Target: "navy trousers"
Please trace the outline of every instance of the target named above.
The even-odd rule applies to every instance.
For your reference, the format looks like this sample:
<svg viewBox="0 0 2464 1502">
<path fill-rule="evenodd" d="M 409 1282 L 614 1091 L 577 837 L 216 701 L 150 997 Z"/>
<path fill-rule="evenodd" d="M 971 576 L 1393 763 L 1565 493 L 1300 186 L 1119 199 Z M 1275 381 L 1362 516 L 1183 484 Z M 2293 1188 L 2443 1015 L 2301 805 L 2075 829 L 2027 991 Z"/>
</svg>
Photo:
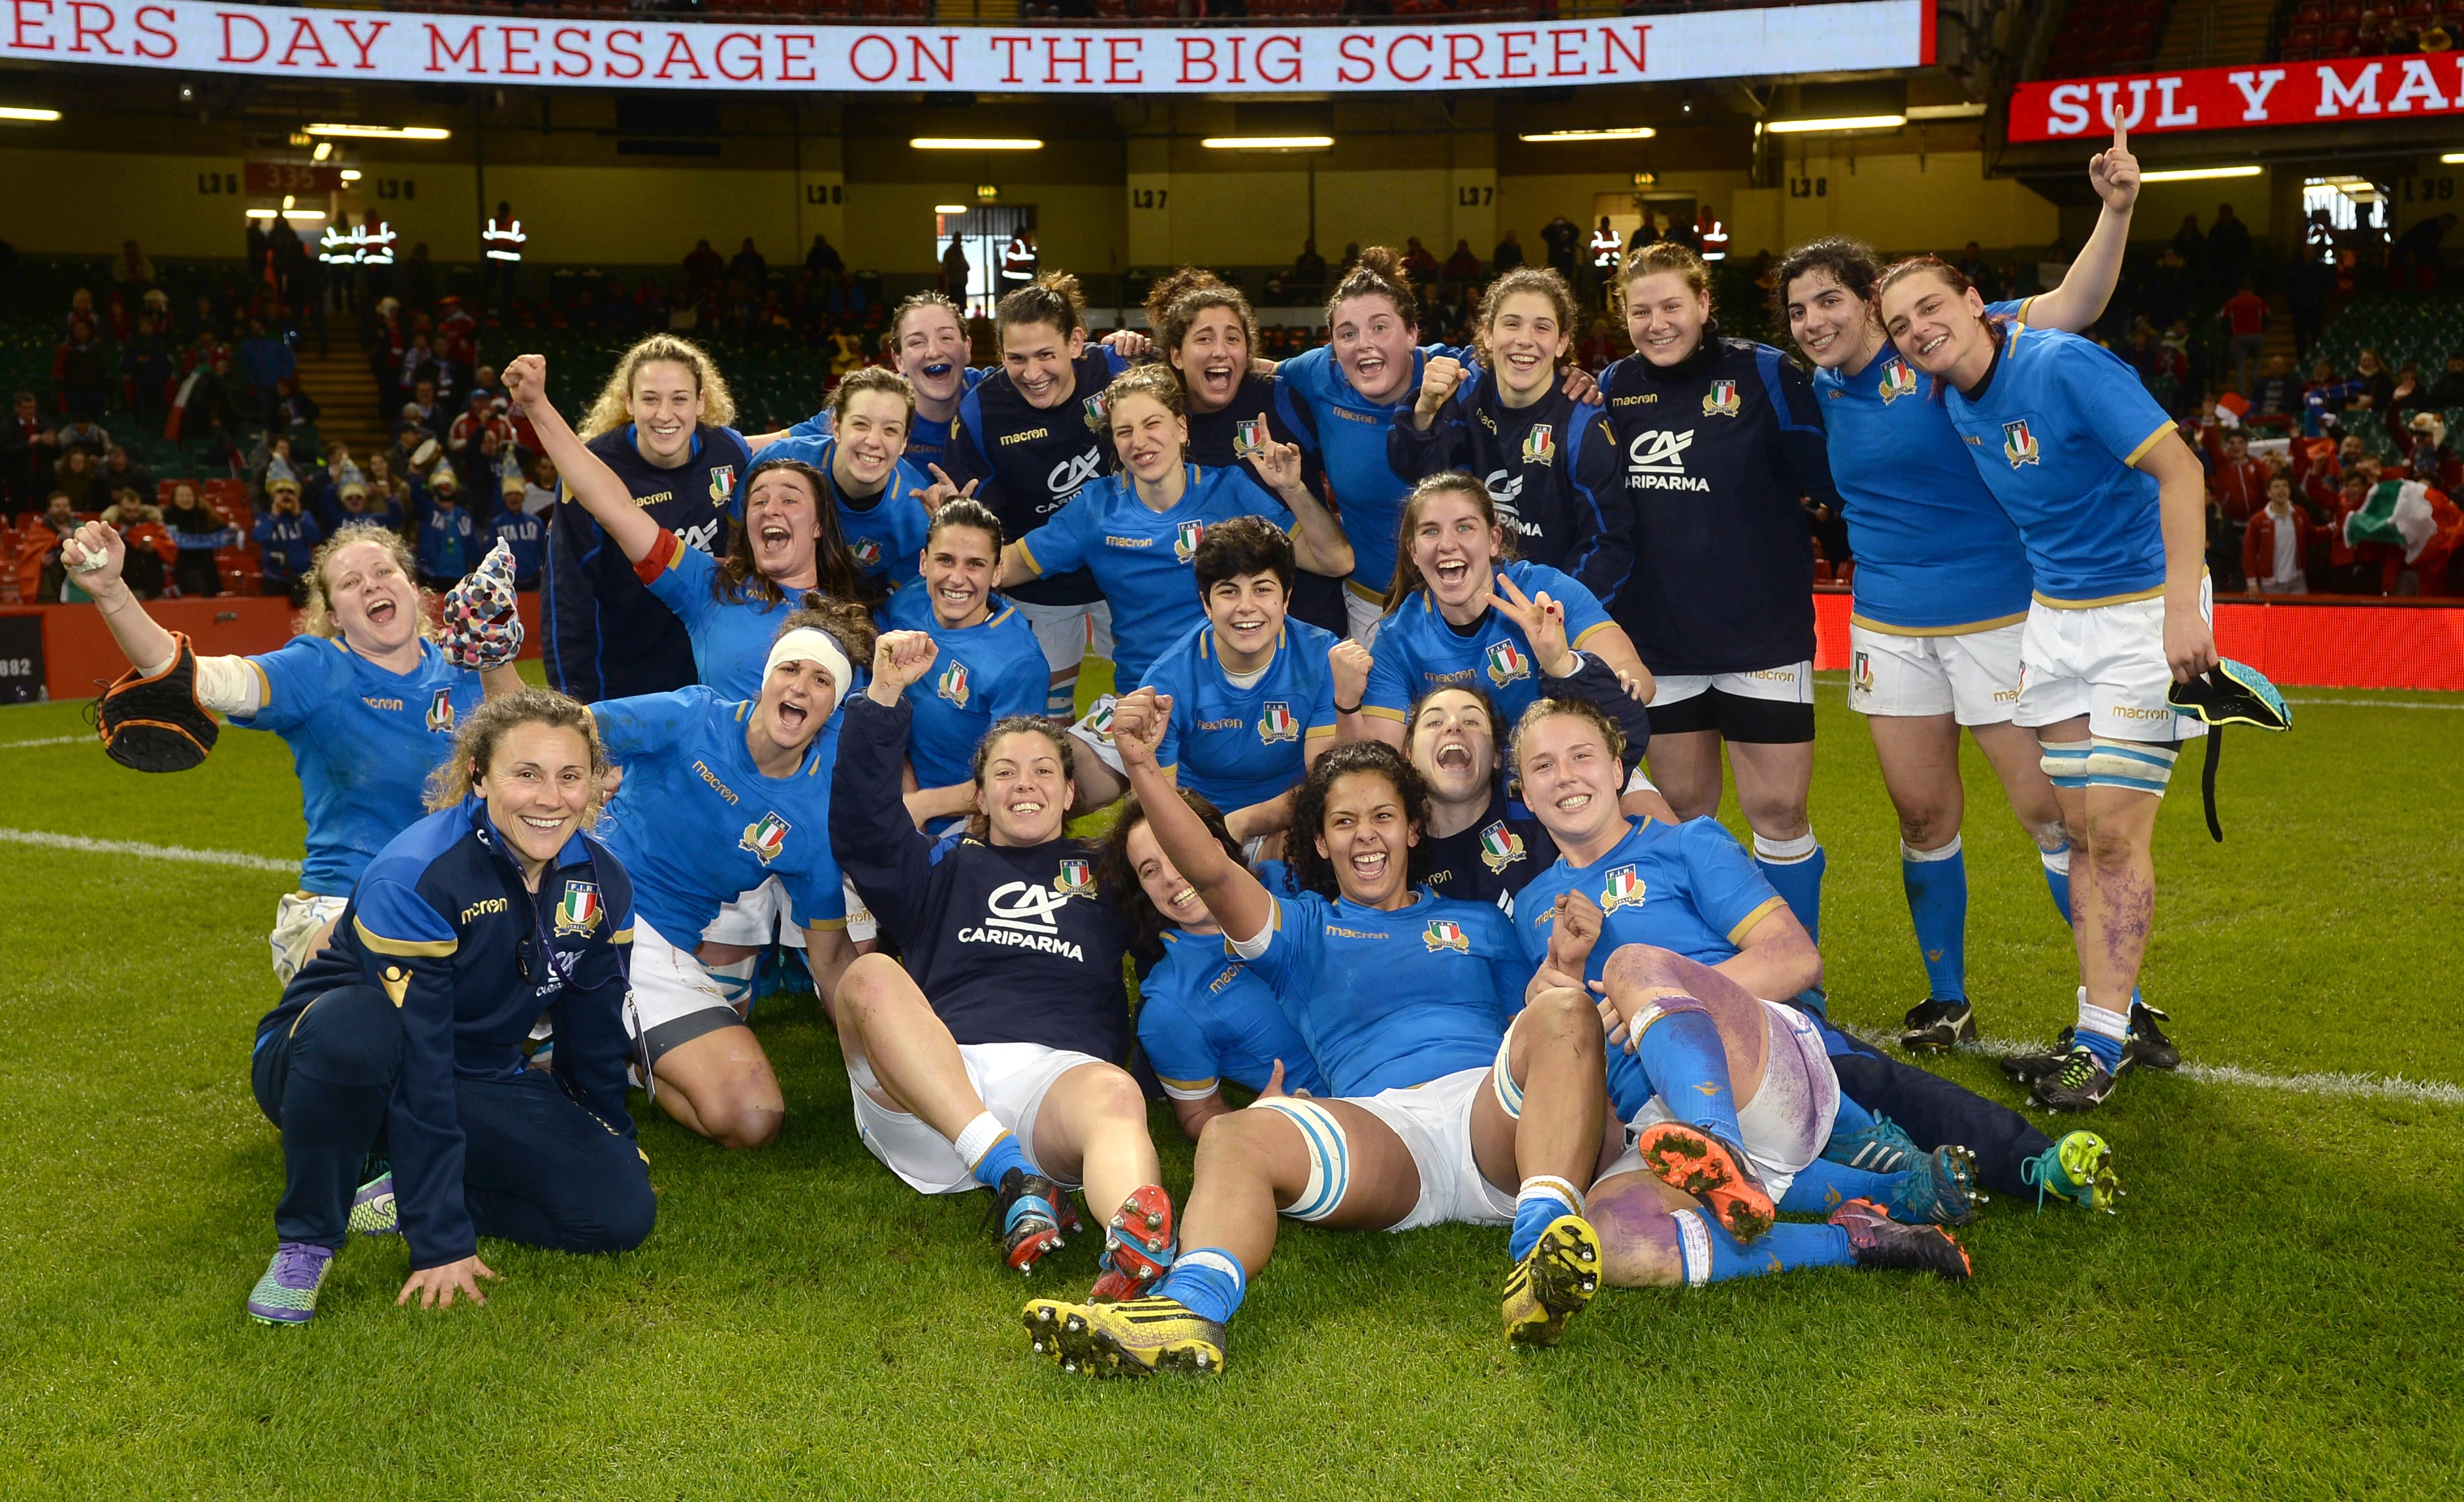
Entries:
<svg viewBox="0 0 2464 1502">
<path fill-rule="evenodd" d="M 546 1071 L 533 1071 L 512 1079 L 455 1079 L 457 1114 L 465 1138 L 464 1191 L 468 1212 L 478 1234 L 575 1252 L 627 1251 L 649 1236 L 656 1210 L 645 1162 L 634 1144 L 565 1094 Z M 252 1080 L 260 1109 L 282 1132 L 287 1185 L 275 1217 L 278 1239 L 342 1248 L 349 1208 L 366 1155 L 384 1151 L 385 1123 L 403 1052 L 399 1012 L 380 989 L 354 985 L 323 993 L 297 1015 L 292 1028 L 259 1039 Z"/>
<path fill-rule="evenodd" d="M 2054 1143 L 2021 1114 L 1929 1072 L 1891 1057 L 1816 1017 L 1843 1094 L 1869 1111 L 1890 1117 L 1925 1151 L 1947 1143 L 1968 1146 L 1975 1155 L 1978 1177 L 1995 1194 L 2032 1197 L 2036 1190 L 2022 1178 L 2020 1165 L 2046 1152 Z"/>
</svg>

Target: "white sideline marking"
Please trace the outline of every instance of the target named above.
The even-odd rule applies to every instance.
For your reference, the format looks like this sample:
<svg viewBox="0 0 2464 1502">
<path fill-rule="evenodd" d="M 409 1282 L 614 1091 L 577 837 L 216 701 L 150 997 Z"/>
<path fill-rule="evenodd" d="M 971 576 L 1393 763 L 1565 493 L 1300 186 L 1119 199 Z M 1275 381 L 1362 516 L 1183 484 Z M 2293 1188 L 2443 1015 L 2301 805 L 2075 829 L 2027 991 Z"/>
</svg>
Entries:
<svg viewBox="0 0 2464 1502">
<path fill-rule="evenodd" d="M 2185 1062 L 2173 1073 L 2203 1084 L 2234 1086 L 2321 1096 L 2407 1100 L 2440 1105 L 2464 1106 L 2464 1085 L 2345 1072 L 2314 1072 L 2284 1076 L 2244 1069 L 2238 1066 Z M 2034 1051 L 2045 1045 L 1982 1037 L 1957 1046 L 1958 1053 L 1996 1060 L 2004 1055 Z M 1909 1056 L 1896 1048 L 1896 1033 L 1845 1026 L 1841 1030 L 1898 1059 Z"/>
<path fill-rule="evenodd" d="M 205 850 L 131 841 L 96 839 L 45 832 L 0 828 L 0 842 L 9 842 L 92 854 L 117 855 L 229 866 L 297 876 L 299 863 L 238 852 Z"/>
<path fill-rule="evenodd" d="M 71 744 L 95 741 L 96 737 L 89 735 L 70 735 L 0 743 L 0 750 L 10 750 Z"/>
</svg>

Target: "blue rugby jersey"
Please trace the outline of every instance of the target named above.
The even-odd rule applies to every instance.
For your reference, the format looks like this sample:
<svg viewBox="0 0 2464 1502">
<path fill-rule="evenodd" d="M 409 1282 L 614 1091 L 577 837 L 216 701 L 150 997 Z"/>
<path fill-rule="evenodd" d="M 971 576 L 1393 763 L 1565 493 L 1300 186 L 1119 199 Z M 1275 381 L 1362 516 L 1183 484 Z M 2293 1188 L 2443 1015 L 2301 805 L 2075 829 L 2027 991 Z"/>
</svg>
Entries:
<svg viewBox="0 0 2464 1502">
<path fill-rule="evenodd" d="M 1492 371 L 1456 391 L 1424 434 L 1414 427 L 1409 412 L 1398 416 L 1390 432 L 1390 461 L 1397 473 L 1415 480 L 1458 468 L 1483 480 L 1497 507 L 1501 523 L 1513 534 L 1518 557 L 1562 571 L 1581 582 L 1602 600 L 1615 600 L 1634 562 L 1633 511 L 1624 481 L 1623 453 L 1600 407 L 1576 403 L 1554 383 L 1534 403 L 1519 409 L 1505 404 Z"/>
<path fill-rule="evenodd" d="M 1493 905 L 1438 898 L 1423 887 L 1407 905 L 1390 912 L 1310 892 L 1287 896 L 1269 886 L 1275 907 L 1266 948 L 1247 964 L 1268 982 L 1337 1097 L 1354 1099 L 1426 1083 L 1453 1073 L 1491 1064 L 1506 1030 L 1522 1008 L 1524 990 L 1535 967 L 1526 961 L 1509 921 Z"/>
<path fill-rule="evenodd" d="M 708 554 L 685 547 L 670 537 L 660 539 L 635 568 L 652 595 L 682 623 L 688 635 L 698 683 L 714 687 L 724 700 L 755 700 L 760 696 L 767 656 L 785 619 L 800 602 L 783 592 L 779 601 L 764 602 L 748 591 L 733 600 L 715 596 L 712 582 L 719 577 L 720 564 Z M 860 680 L 869 664 L 850 664 Z"/>
<path fill-rule="evenodd" d="M 1173 699 L 1172 710 L 1155 756 L 1159 767 L 1177 768 L 1177 786 L 1198 792 L 1226 813 L 1277 796 L 1307 776 L 1305 748 L 1311 737 L 1334 735 L 1337 726 L 1328 655 L 1338 640 L 1327 631 L 1287 619 L 1262 676 L 1246 689 L 1232 684 L 1221 665 L 1213 624 L 1203 620 L 1153 663 L 1144 683 Z"/>
<path fill-rule="evenodd" d="M 910 686 L 901 698 L 913 708 L 907 754 L 921 788 L 944 787 L 973 781 L 973 753 L 985 731 L 998 720 L 1019 714 L 1042 714 L 1046 704 L 1049 667 L 1032 629 L 1005 601 L 994 596 L 987 620 L 970 627 L 945 628 L 935 616 L 926 587 L 920 581 L 897 591 L 875 613 L 884 630 L 918 630 L 930 634 L 940 650 L 928 675 Z"/>
<path fill-rule="evenodd" d="M 2085 608 L 2160 595 L 2165 581 L 2165 558 L 2156 479 L 2131 467 L 2174 428 L 2170 419 L 2119 358 L 2079 335 L 2012 326 L 1974 395 L 1947 389 L 1945 403 L 1976 468 L 2019 529 L 2034 573 L 2035 599 L 2058 608 Z"/>
<path fill-rule="evenodd" d="M 260 679 L 260 707 L 253 715 L 231 717 L 234 726 L 277 733 L 293 751 L 307 829 L 300 889 L 320 896 L 347 895 L 372 857 L 425 815 L 423 797 L 429 773 L 451 754 L 453 734 L 461 717 L 476 710 L 483 697 L 476 672 L 451 664 L 433 642 L 422 642 L 418 667 L 397 675 L 357 655 L 333 639 L 303 635 L 275 652 L 248 658 Z"/>
<path fill-rule="evenodd" d="M 414 1269 L 441 1266 L 474 1254 L 476 1237 L 465 1203 L 464 1156 L 454 1080 L 517 1078 L 528 1065 L 521 1044 L 545 1012 L 556 1033 L 552 1068 L 560 1085 L 613 1133 L 631 1141 L 635 1126 L 626 1105 L 626 1068 L 632 1052 L 624 1017 L 634 916 L 630 881 L 619 858 L 580 833 L 569 838 L 532 892 L 476 796 L 404 828 L 368 864 L 326 947 L 303 966 L 256 1030 L 259 1050 L 328 990 L 355 985 L 379 986 L 400 1011 L 403 1046 L 402 1069 L 385 1116 L 385 1135 L 401 1225 Z"/>
<path fill-rule="evenodd" d="M 1488 692 L 1504 721 L 1496 730 L 1503 742 L 1517 718 L 1540 695 L 1540 670 L 1522 629 L 1490 606 L 1467 631 L 1448 623 L 1425 586 L 1413 592 L 1379 624 L 1373 650 L 1373 664 L 1363 701 L 1366 714 L 1401 723 L 1418 698 L 1440 687 L 1475 685 Z M 1567 636 L 1573 648 L 1612 623 L 1598 599 L 1577 581 L 1550 567 L 1513 560 L 1496 568 L 1529 599 L 1544 590 L 1564 606 Z"/>
<path fill-rule="evenodd" d="M 807 441 L 791 437 L 765 446 L 738 481 L 731 501 L 732 516 L 741 524 L 753 473 L 773 461 L 791 460 L 809 465 L 821 473 L 836 511 L 842 535 L 860 569 L 894 589 L 918 577 L 919 560 L 930 520 L 919 500 L 933 483 L 920 468 L 904 458 L 894 466 L 881 492 L 860 504 L 839 489 L 832 467 L 835 438 Z"/>
<path fill-rule="evenodd" d="M 828 837 L 831 774 L 842 720 L 834 712 L 795 771 L 781 778 L 762 774 L 744 741 L 753 703 L 729 701 L 713 686 L 698 685 L 663 694 L 603 701 L 592 708 L 611 760 L 625 768 L 625 779 L 599 830 L 632 873 L 639 910 L 651 926 L 675 947 L 691 950 L 723 905 L 777 875 L 787 889 L 798 924 L 810 929 L 845 927 L 844 887 Z"/>
<path fill-rule="evenodd" d="M 1206 620 L 1192 563 L 1205 529 L 1237 516 L 1255 515 L 1287 528 L 1291 513 L 1256 481 L 1246 467 L 1208 470 L 1186 465 L 1184 495 L 1169 510 L 1157 512 L 1138 498 L 1133 478 L 1122 472 L 1092 480 L 1043 526 L 1017 540 L 1039 570 L 1048 577 L 1082 570 L 1091 576 L 1111 610 L 1116 685 L 1124 691 L 1143 685 L 1149 665 L 1177 640 Z"/>
<path fill-rule="evenodd" d="M 1322 345 L 1279 363 L 1275 391 L 1280 412 L 1288 429 L 1314 432 L 1313 451 L 1324 467 L 1327 485 L 1356 557 L 1349 587 L 1363 599 L 1382 601 L 1394 579 L 1402 503 L 1412 485 L 1390 463 L 1388 430 L 1415 403 L 1427 359 L 1442 356 L 1463 361 L 1474 378 L 1480 373 L 1469 349 L 1445 345 L 1425 345 L 1414 351 L 1412 377 L 1396 403 L 1373 403 L 1356 393 L 1329 345 Z"/>
<path fill-rule="evenodd" d="M 1556 848 L 1545 826 L 1518 800 L 1509 799 L 1493 781 L 1489 804 L 1478 819 L 1464 829 L 1445 838 L 1424 835 L 1420 851 L 1429 871 L 1427 885 L 1441 897 L 1489 903 L 1510 917 L 1515 913 L 1519 893 L 1556 859 Z"/>
<path fill-rule="evenodd" d="M 1306 1044 L 1283 1011 L 1272 989 L 1249 967 L 1225 956 L 1216 936 L 1196 936 L 1172 928 L 1163 934 L 1164 957 L 1141 979 L 1137 1029 L 1138 1043 L 1169 1097 L 1185 1100 L 1206 1099 L 1225 1079 L 1256 1092 L 1267 1085 L 1277 1059 L 1284 1063 L 1284 1092 L 1324 1095 L 1327 1086 Z"/>
<path fill-rule="evenodd" d="M 1101 851 L 1095 842 L 1065 837 L 1031 847 L 996 846 L 958 833 L 937 841 L 914 829 L 902 801 L 901 777 L 913 710 L 907 699 L 887 709 L 861 694 L 847 705 L 832 787 L 831 843 L 841 864 L 900 954 L 906 969 L 957 1043 L 1028 1042 L 1120 1063 L 1126 1059 L 1132 1034 L 1122 967 L 1130 933 L 1112 894 L 1101 891 L 1094 875 Z"/>
<path fill-rule="evenodd" d="M 1732 836 L 1713 818 L 1699 817 L 1675 826 L 1645 820 L 1629 820 L 1629 832 L 1604 858 L 1581 868 L 1571 867 L 1563 855 L 1519 894 L 1514 925 L 1533 968 L 1545 962 L 1556 898 L 1565 891 L 1581 891 L 1602 909 L 1604 923 L 1586 968 L 1585 981 L 1598 981 L 1609 957 L 1625 945 L 1644 943 L 1709 966 L 1734 957 L 1745 935 L 1782 901 Z M 1609 1054 L 1609 1095 L 1620 1118 L 1630 1120 L 1654 1092 L 1633 1056 L 1617 1047 Z"/>
<path fill-rule="evenodd" d="M 542 604 L 543 651 L 550 683 L 583 702 L 665 691 L 694 683 L 693 648 L 683 622 L 649 592 L 630 562 L 563 485 L 551 527 Z M 750 450 L 735 429 L 703 424 L 696 428 L 685 463 L 675 469 L 661 469 L 640 455 L 631 424 L 591 439 L 585 446 L 624 481 L 636 506 L 690 550 L 714 555 L 725 551 L 727 519 L 737 476 L 750 463 Z"/>
<path fill-rule="evenodd" d="M 1692 356 L 1664 371 L 1638 354 L 1617 360 L 1600 375 L 1600 388 L 1622 448 L 1635 519 L 1636 563 L 1626 587 L 1610 608 L 1652 671 L 1661 676 L 1747 672 L 1793 664 L 1814 656 L 1813 546 L 1801 497 L 1837 505 L 1811 383 L 1776 348 L 1721 336 L 1713 323 Z"/>
<path fill-rule="evenodd" d="M 1074 363 L 1072 397 L 1050 410 L 1032 407 L 1017 390 L 1005 371 L 998 371 L 963 396 L 942 468 L 958 486 L 979 481 L 976 498 L 995 511 L 1007 539 L 1021 539 L 1047 521 L 1087 485 L 1100 478 L 1115 462 L 1109 433 L 1097 430 L 1101 393 L 1129 363 L 1106 347 L 1089 346 Z M 1079 571 L 1043 577 L 1006 592 L 1014 600 L 1042 606 L 1096 603 L 1103 596 L 1090 573 Z"/>
<path fill-rule="evenodd" d="M 1916 369 L 1886 340 L 1877 358 L 1858 372 L 1817 369 L 1811 378 L 1828 437 L 1828 453 L 1856 560 L 1853 622 L 1887 634 L 1930 635 L 1987 630 L 2025 619 L 2032 571 L 2017 528 L 1983 482 L 1946 409 L 1936 379 Z M 1989 315 L 2017 317 L 2027 306 L 2025 300 L 1991 304 Z"/>
<path fill-rule="evenodd" d="M 927 466 L 943 462 L 952 430 L 953 423 L 927 418 L 919 409 L 913 417 L 903 460 L 922 472 Z M 827 408 L 787 429 L 787 439 L 819 440 L 832 437 L 832 422 Z M 994 371 L 985 367 L 966 367 L 962 374 L 962 397 Z"/>
<path fill-rule="evenodd" d="M 1266 435 L 1278 443 L 1297 446 L 1303 449 L 1302 482 L 1340 519 L 1331 497 L 1312 421 L 1306 409 L 1279 400 L 1276 376 L 1245 375 L 1229 405 L 1211 413 L 1188 412 L 1187 459 L 1204 468 L 1247 467 L 1246 458 L 1255 436 L 1253 424 L 1263 417 Z M 1290 617 L 1344 636 L 1349 633 L 1344 580 L 1297 568 L 1288 606 Z"/>
</svg>

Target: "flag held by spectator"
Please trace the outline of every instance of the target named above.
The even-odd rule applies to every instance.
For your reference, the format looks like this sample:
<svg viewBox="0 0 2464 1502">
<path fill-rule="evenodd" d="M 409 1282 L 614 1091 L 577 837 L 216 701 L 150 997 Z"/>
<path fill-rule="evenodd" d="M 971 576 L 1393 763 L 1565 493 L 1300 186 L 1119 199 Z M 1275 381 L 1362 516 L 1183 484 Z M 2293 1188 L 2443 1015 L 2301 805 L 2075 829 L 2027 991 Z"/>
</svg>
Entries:
<svg viewBox="0 0 2464 1502">
<path fill-rule="evenodd" d="M 2426 486 L 2417 481 L 2386 481 L 2376 486 L 2365 504 L 2346 517 L 2343 528 L 2347 544 L 2379 543 L 2401 547 L 2409 563 L 2416 558 L 2436 530 Z"/>
</svg>

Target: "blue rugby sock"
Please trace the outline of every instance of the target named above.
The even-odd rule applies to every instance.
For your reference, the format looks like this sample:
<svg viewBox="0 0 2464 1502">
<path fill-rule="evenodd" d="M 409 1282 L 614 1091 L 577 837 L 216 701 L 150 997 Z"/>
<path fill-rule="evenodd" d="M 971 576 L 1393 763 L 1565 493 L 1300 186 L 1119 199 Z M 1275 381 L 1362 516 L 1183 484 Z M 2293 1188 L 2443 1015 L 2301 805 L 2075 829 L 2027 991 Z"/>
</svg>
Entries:
<svg viewBox="0 0 2464 1502">
<path fill-rule="evenodd" d="M 1886 1205 L 1904 1177 L 1903 1173 L 1877 1173 L 1818 1158 L 1795 1175 L 1787 1193 L 1778 1201 L 1778 1208 L 1785 1213 L 1827 1214 L 1847 1199 L 1863 1197 Z"/>
<path fill-rule="evenodd" d="M 2079 998 L 2079 1015 L 2074 1027 L 2074 1043 L 2088 1048 L 2110 1071 L 2119 1069 L 2127 1028 L 2127 1017 L 2092 1005 L 2087 1001 L 2083 988 Z"/>
<path fill-rule="evenodd" d="M 1636 1056 L 1658 1096 L 1679 1121 L 1719 1134 L 1733 1143 L 1743 1141 L 1725 1049 L 1716 1024 L 1706 1013 L 1691 1011 L 1664 1012 L 1648 1024 L 1637 1046 Z"/>
<path fill-rule="evenodd" d="M 1673 1217 L 1681 1221 L 1690 1218 L 1704 1230 L 1704 1238 L 1681 1237 L 1688 1282 L 1714 1282 L 1813 1267 L 1842 1267 L 1856 1265 L 1845 1230 L 1833 1226 L 1785 1222 L 1777 1224 L 1749 1246 L 1741 1244 L 1717 1224 L 1715 1218 L 1696 1209 Z M 1707 1242 L 1707 1268 L 1699 1266 L 1698 1257 Z"/>
<path fill-rule="evenodd" d="M 1873 1126 L 1876 1119 L 1872 1113 L 1847 1096 L 1843 1091 L 1838 1097 L 1837 1106 L 1832 1129 L 1832 1136 L 1853 1135 Z"/>
<path fill-rule="evenodd" d="M 2040 858 L 2049 892 L 2058 913 L 2067 925 L 2071 923 L 2070 860 L 2073 848 L 2066 842 L 2058 851 L 2040 851 Z"/>
<path fill-rule="evenodd" d="M 1170 1297 L 1199 1316 L 1221 1324 L 1227 1322 L 1242 1303 L 1245 1293 L 1245 1274 L 1236 1257 L 1222 1248 L 1210 1247 L 1182 1251 L 1168 1273 L 1144 1296 Z"/>
<path fill-rule="evenodd" d="M 962 1161 L 971 1163 L 971 1174 L 979 1184 L 997 1190 L 1008 1170 L 1014 1167 L 1032 1174 L 1035 1170 L 1025 1158 L 1015 1136 L 986 1111 L 973 1120 L 953 1143 Z"/>
<path fill-rule="evenodd" d="M 1753 859 L 1760 872 L 1783 899 L 1815 944 L 1819 944 L 1821 882 L 1828 860 L 1815 835 L 1810 831 L 1795 840 L 1771 841 L 1757 834 L 1752 838 Z"/>
<path fill-rule="evenodd" d="M 1932 852 L 1917 852 L 1903 843 L 1903 884 L 1928 982 L 1931 1000 L 1965 1000 L 1965 934 L 1969 895 L 1962 842 L 1956 835 L 1948 844 Z"/>
<path fill-rule="evenodd" d="M 1509 1243 L 1508 1261 L 1519 1265 L 1550 1225 L 1562 1216 L 1583 1214 L 1582 1193 L 1567 1181 L 1551 1176 L 1535 1176 L 1525 1181 L 1520 1189 Z"/>
</svg>

